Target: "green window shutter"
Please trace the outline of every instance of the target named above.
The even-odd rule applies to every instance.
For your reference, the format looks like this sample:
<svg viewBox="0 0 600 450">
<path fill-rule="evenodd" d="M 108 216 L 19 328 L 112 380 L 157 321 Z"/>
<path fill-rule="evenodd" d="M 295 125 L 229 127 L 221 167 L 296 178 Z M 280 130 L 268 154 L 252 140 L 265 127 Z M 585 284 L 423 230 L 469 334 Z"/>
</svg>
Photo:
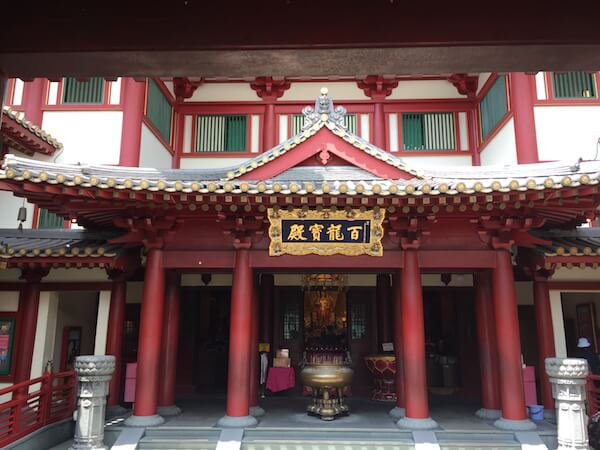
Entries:
<svg viewBox="0 0 600 450">
<path fill-rule="evenodd" d="M 441 113 L 402 113 L 402 127 L 403 149 L 408 151 L 423 150 L 435 151 L 438 150 L 455 150 L 456 144 L 454 114 L 450 112 L 445 112 Z"/>
<path fill-rule="evenodd" d="M 196 147 L 196 152 L 243 152 L 247 151 L 247 143 L 248 115 L 198 115 L 197 120 Z"/>
<path fill-rule="evenodd" d="M 84 81 L 80 81 L 74 78 L 63 78 L 62 104 L 102 104 L 104 100 L 104 94 L 105 80 L 100 77 L 93 77 Z"/>
<path fill-rule="evenodd" d="M 168 100 L 154 80 L 150 79 L 148 85 L 146 116 L 159 133 L 167 142 L 171 143 L 172 108 Z"/>
<path fill-rule="evenodd" d="M 292 116 L 292 125 L 291 136 L 295 136 L 301 132 L 304 124 L 304 115 L 302 114 L 295 114 L 293 115 Z"/>
<path fill-rule="evenodd" d="M 51 212 L 44 208 L 39 208 L 38 218 L 38 222 L 37 229 L 60 229 L 64 228 L 64 219 Z"/>
<path fill-rule="evenodd" d="M 304 124 L 304 114 L 293 114 L 292 117 L 292 126 L 291 135 L 293 136 L 300 133 Z M 344 117 L 344 125 L 350 133 L 356 134 L 357 126 L 357 114 L 346 114 Z"/>
<path fill-rule="evenodd" d="M 555 98 L 565 99 L 588 98 L 597 97 L 594 73 L 588 72 L 565 72 L 563 73 L 553 73 L 553 90 Z"/>
<path fill-rule="evenodd" d="M 502 119 L 507 112 L 507 103 L 505 83 L 505 77 L 500 75 L 482 99 L 480 105 L 480 118 L 482 139 L 485 139 Z"/>
</svg>

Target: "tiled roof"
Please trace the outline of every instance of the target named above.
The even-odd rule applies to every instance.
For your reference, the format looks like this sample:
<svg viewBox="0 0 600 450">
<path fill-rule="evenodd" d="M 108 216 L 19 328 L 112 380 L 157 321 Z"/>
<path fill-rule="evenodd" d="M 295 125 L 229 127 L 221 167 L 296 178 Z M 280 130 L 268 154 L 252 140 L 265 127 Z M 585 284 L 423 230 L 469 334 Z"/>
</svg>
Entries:
<svg viewBox="0 0 600 450">
<path fill-rule="evenodd" d="M 304 108 L 304 127 L 300 133 L 262 154 L 235 167 L 217 169 L 157 169 L 75 164 L 57 164 L 30 160 L 10 155 L 6 156 L 0 178 L 62 185 L 138 191 L 147 191 L 247 194 L 320 195 L 432 196 L 519 191 L 537 191 L 598 184 L 600 180 L 600 161 L 557 162 L 521 165 L 428 169 L 411 168 L 400 158 L 373 145 L 346 129 L 344 125 L 345 109 L 333 106 L 333 102 L 324 89 L 313 107 Z M 290 151 L 324 127 L 366 153 L 413 176 L 411 179 L 385 179 L 354 166 L 302 166 L 289 168 L 272 179 L 251 181 L 251 172 Z"/>
<path fill-rule="evenodd" d="M 59 142 L 48 133 L 39 127 L 33 124 L 24 117 L 23 113 L 14 111 L 8 106 L 4 106 L 2 110 L 2 116 L 5 117 L 13 123 L 18 125 L 25 130 L 33 134 L 57 150 L 63 149 L 63 144 Z"/>
<path fill-rule="evenodd" d="M 554 189 L 584 185 L 597 185 L 600 180 L 600 161 L 577 162 L 572 164 L 562 162 L 494 167 L 485 166 L 460 169 L 423 170 L 421 177 L 407 180 L 392 180 L 376 178 L 369 174 L 362 178 L 357 170 L 351 173 L 347 167 L 332 167 L 325 170 L 315 167 L 310 167 L 297 171 L 298 179 L 293 180 L 286 176 L 279 179 L 248 181 L 228 179 L 224 170 L 210 169 L 166 169 L 132 168 L 111 166 L 50 163 L 7 155 L 0 173 L 0 179 L 28 180 L 34 183 L 60 184 L 70 186 L 93 187 L 103 189 L 120 189 L 174 192 L 223 193 L 305 194 L 354 195 L 396 195 L 401 196 L 448 195 Z M 334 180 L 324 176 L 329 170 L 345 177 Z"/>
<path fill-rule="evenodd" d="M 0 259 L 5 259 L 31 257 L 82 257 L 86 256 L 95 257 L 115 257 L 121 252 L 121 246 L 108 243 L 108 240 L 119 235 L 121 233 L 105 232 L 94 232 L 75 230 L 28 230 L 0 229 Z"/>
<path fill-rule="evenodd" d="M 551 244 L 546 246 L 537 245 L 536 250 L 543 253 L 546 256 L 593 256 L 600 255 L 600 228 L 579 228 L 572 230 L 537 230 L 532 233 L 541 238 L 551 242 Z"/>
</svg>

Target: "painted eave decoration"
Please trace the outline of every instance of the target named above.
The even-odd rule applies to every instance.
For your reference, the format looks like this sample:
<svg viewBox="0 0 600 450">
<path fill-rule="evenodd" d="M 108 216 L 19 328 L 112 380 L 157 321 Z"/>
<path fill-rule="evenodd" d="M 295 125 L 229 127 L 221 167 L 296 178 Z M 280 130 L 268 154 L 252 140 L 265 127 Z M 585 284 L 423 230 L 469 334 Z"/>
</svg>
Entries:
<svg viewBox="0 0 600 450">
<path fill-rule="evenodd" d="M 23 113 L 12 110 L 9 106 L 2 107 L 2 123 L 1 128 L 7 144 L 19 151 L 31 156 L 35 153 L 41 153 L 51 155 L 56 151 L 62 150 L 63 145 L 41 128 L 33 124 L 24 117 Z"/>
</svg>

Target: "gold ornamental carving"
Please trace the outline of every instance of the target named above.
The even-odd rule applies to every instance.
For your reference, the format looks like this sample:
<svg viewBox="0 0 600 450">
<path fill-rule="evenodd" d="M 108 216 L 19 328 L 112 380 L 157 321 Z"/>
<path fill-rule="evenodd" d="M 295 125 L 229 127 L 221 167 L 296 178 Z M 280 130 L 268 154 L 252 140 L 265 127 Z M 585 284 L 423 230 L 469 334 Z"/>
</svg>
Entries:
<svg viewBox="0 0 600 450">
<path fill-rule="evenodd" d="M 269 251 L 269 256 L 294 255 L 307 255 L 312 254 L 328 256 L 337 254 L 351 256 L 365 255 L 374 256 L 383 256 L 383 247 L 381 243 L 383 235 L 383 222 L 385 214 L 385 209 L 362 210 L 313 210 L 299 209 L 285 210 L 268 208 L 268 216 L 270 224 L 269 231 L 270 242 Z"/>
</svg>

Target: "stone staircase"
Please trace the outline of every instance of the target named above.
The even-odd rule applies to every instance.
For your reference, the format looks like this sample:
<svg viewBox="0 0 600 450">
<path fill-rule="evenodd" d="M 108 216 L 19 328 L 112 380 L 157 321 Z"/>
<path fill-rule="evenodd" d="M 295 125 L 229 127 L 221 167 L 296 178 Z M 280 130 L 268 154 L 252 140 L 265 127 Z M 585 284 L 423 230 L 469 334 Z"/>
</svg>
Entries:
<svg viewBox="0 0 600 450">
<path fill-rule="evenodd" d="M 351 430 L 345 429 L 291 429 L 261 428 L 246 430 L 239 450 L 405 450 L 438 448 L 442 450 L 480 449 L 491 450 L 519 450 L 524 448 L 514 433 L 508 432 L 490 432 L 446 431 L 436 430 L 435 434 L 439 447 L 416 442 L 412 432 L 399 430 L 355 429 Z M 141 450 L 166 449 L 185 449 L 216 450 L 219 439 L 220 430 L 212 428 L 190 428 L 159 427 L 147 429 L 137 448 Z M 541 439 L 549 449 L 556 448 L 556 434 L 540 434 Z"/>
</svg>

